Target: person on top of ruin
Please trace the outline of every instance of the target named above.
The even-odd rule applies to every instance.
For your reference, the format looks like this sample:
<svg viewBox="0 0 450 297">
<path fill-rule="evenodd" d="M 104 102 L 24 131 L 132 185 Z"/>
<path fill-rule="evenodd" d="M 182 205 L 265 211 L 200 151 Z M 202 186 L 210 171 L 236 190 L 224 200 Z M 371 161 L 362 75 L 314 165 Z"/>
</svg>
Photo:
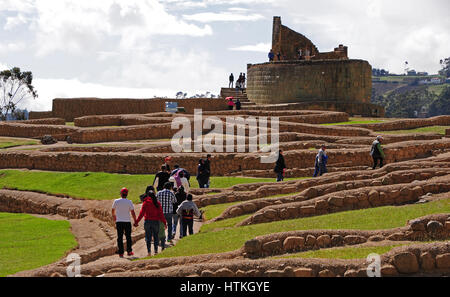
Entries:
<svg viewBox="0 0 450 297">
<path fill-rule="evenodd" d="M 317 175 L 321 176 L 325 173 L 327 173 L 327 169 L 326 166 L 328 159 L 328 157 L 325 151 L 326 150 L 326 146 L 322 144 L 321 148 L 315 158 L 315 170 L 313 176 L 313 177 L 317 177 Z"/>
<path fill-rule="evenodd" d="M 277 57 L 278 61 L 281 61 L 281 53 L 279 52 L 277 52 Z"/>
<path fill-rule="evenodd" d="M 232 72 L 229 77 L 229 88 L 234 88 L 233 87 L 234 81 L 234 76 Z M 231 87 L 230 86 L 231 84 Z"/>
<path fill-rule="evenodd" d="M 246 78 L 245 73 L 242 73 L 242 82 L 241 87 L 243 93 L 243 90 L 245 87 Z"/>
<path fill-rule="evenodd" d="M 275 56 L 273 51 L 272 48 L 268 54 L 269 61 L 272 62 L 274 60 L 274 56 Z"/>
<path fill-rule="evenodd" d="M 282 152 L 284 151 L 280 150 L 279 151 L 278 158 L 276 162 L 276 165 L 274 169 L 274 172 L 277 173 L 277 182 L 280 182 L 284 180 L 284 176 L 286 168 L 287 168 L 285 162 Z"/>
<path fill-rule="evenodd" d="M 162 222 L 167 229 L 167 222 L 164 216 L 161 204 L 158 200 L 154 192 L 149 191 L 144 199 L 139 216 L 135 222 L 134 226 L 137 227 L 141 219 L 144 217 L 145 221 L 144 223 L 145 237 L 148 255 L 151 256 L 151 243 L 153 237 L 154 249 L 154 253 L 157 254 L 158 252 L 158 245 L 160 241 L 159 236 L 160 222 Z"/>
<path fill-rule="evenodd" d="M 302 60 L 302 50 L 301 47 L 298 51 L 298 60 Z"/>
<path fill-rule="evenodd" d="M 372 144 L 370 154 L 371 155 L 373 159 L 373 164 L 374 162 L 372 169 L 374 169 L 378 166 L 377 165 L 379 161 L 379 167 L 382 168 L 383 166 L 383 162 L 385 158 L 385 155 L 381 145 L 382 140 L 383 142 L 383 137 L 381 136 L 377 136 L 375 141 Z"/>
<path fill-rule="evenodd" d="M 187 229 L 189 230 L 189 234 L 192 235 L 194 234 L 193 226 L 194 220 L 194 215 L 200 218 L 201 218 L 202 215 L 195 203 L 191 200 L 193 200 L 193 196 L 190 194 L 187 195 L 187 200 L 183 201 L 177 210 L 177 214 L 181 216 L 182 218 L 182 230 L 183 228 L 182 235 L 183 237 L 187 236 Z"/>
<path fill-rule="evenodd" d="M 121 198 L 114 200 L 112 207 L 112 216 L 115 222 L 116 222 L 117 236 L 118 251 L 119 257 L 123 258 L 124 251 L 123 238 L 124 232 L 126 237 L 127 245 L 127 252 L 128 256 L 133 256 L 134 254 L 132 250 L 132 240 L 131 236 L 132 228 L 130 214 L 130 212 L 136 224 L 136 218 L 133 202 L 127 199 L 128 193 L 128 188 L 122 188 L 120 192 Z"/>
</svg>

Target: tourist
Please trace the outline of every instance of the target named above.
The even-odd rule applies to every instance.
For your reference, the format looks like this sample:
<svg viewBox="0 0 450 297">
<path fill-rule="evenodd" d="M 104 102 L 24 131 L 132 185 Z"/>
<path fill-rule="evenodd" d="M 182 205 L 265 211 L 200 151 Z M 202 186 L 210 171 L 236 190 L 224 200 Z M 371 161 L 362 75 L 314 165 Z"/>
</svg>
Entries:
<svg viewBox="0 0 450 297">
<path fill-rule="evenodd" d="M 170 176 L 174 176 L 178 171 L 182 171 L 184 174 L 184 176 L 189 182 L 190 178 L 190 174 L 186 169 L 182 168 L 181 169 L 177 163 L 174 167 L 174 169 L 170 174 Z"/>
<path fill-rule="evenodd" d="M 379 161 L 379 167 L 382 168 L 383 166 L 383 160 L 385 159 L 385 155 L 381 146 L 381 142 L 383 141 L 383 137 L 381 136 L 377 136 L 375 141 L 372 144 L 370 155 L 372 156 L 373 160 L 373 168 L 371 169 L 375 169 Z"/>
<path fill-rule="evenodd" d="M 309 49 L 306 49 L 305 52 L 305 58 L 306 60 L 310 60 L 310 53 Z"/>
<path fill-rule="evenodd" d="M 173 238 L 175 238 L 176 231 L 178 223 L 179 222 L 180 223 L 179 234 L 179 238 L 182 238 L 182 225 L 181 218 L 176 212 L 176 211 L 181 203 L 186 200 L 187 196 L 187 194 L 184 190 L 184 186 L 180 186 L 175 193 L 176 201 L 176 202 L 173 206 L 173 228 L 172 235 L 173 233 Z"/>
<path fill-rule="evenodd" d="M 165 183 L 169 181 L 170 175 L 165 164 L 164 163 L 161 167 L 161 171 L 158 172 L 155 177 L 153 183 L 153 187 L 154 187 L 158 190 L 156 191 L 161 191 L 163 188 Z"/>
<path fill-rule="evenodd" d="M 241 103 L 239 99 L 237 99 L 235 103 L 236 109 L 237 110 L 241 110 Z"/>
<path fill-rule="evenodd" d="M 301 47 L 298 51 L 298 60 L 302 60 L 302 50 Z"/>
<path fill-rule="evenodd" d="M 168 242 L 171 242 L 173 238 L 172 236 L 172 232 L 173 210 L 173 206 L 176 202 L 176 198 L 174 194 L 171 190 L 173 185 L 169 182 L 167 182 L 164 186 L 163 190 L 158 192 L 157 196 L 157 200 L 160 202 L 164 216 L 165 220 L 167 221 L 168 233 Z"/>
<path fill-rule="evenodd" d="M 274 169 L 274 172 L 277 173 L 277 182 L 283 181 L 286 168 L 285 162 L 284 158 L 282 154 L 282 150 L 279 150 L 278 158 L 276 162 L 276 165 Z"/>
<path fill-rule="evenodd" d="M 228 102 L 227 101 L 228 108 L 229 110 L 233 110 L 234 105 L 235 105 L 233 101 L 233 97 L 229 97 Z"/>
<path fill-rule="evenodd" d="M 277 52 L 277 57 L 278 61 L 281 61 L 281 53 L 279 52 Z"/>
<path fill-rule="evenodd" d="M 169 182 L 171 182 L 174 186 L 176 188 L 183 186 L 186 193 L 188 193 L 190 189 L 190 185 L 186 177 L 185 176 L 185 172 L 181 170 L 179 170 L 179 171 L 169 178 Z"/>
<path fill-rule="evenodd" d="M 120 192 L 121 198 L 114 200 L 112 207 L 112 216 L 115 222 L 116 222 L 117 236 L 118 251 L 119 257 L 123 258 L 124 251 L 123 238 L 124 232 L 126 237 L 127 245 L 127 252 L 128 256 L 133 256 L 134 254 L 132 251 L 132 241 L 131 234 L 132 228 L 130 214 L 130 212 L 133 217 L 135 223 L 136 219 L 133 202 L 127 199 L 128 193 L 128 188 L 122 188 Z"/>
<path fill-rule="evenodd" d="M 146 189 L 144 194 L 140 195 L 140 201 L 143 202 L 144 202 L 145 198 L 149 196 L 147 195 L 151 192 L 155 193 L 155 188 L 152 186 L 148 186 Z"/>
<path fill-rule="evenodd" d="M 205 188 L 209 188 L 210 183 L 211 169 L 210 164 L 211 166 L 211 161 L 212 157 L 211 154 L 207 154 L 205 162 L 206 174 L 207 178 L 207 182 L 205 186 Z"/>
<path fill-rule="evenodd" d="M 159 236 L 160 222 L 162 222 L 167 229 L 167 221 L 163 213 L 163 210 L 161 204 L 157 199 L 155 193 L 150 191 L 144 201 L 139 215 L 134 225 L 136 228 L 141 220 L 144 216 L 145 222 L 144 221 L 145 238 L 148 255 L 151 256 L 151 242 L 153 237 L 154 249 L 154 254 L 158 253 Z"/>
<path fill-rule="evenodd" d="M 165 243 L 166 239 L 165 230 L 166 226 L 163 222 L 159 221 L 159 230 L 158 234 L 159 244 L 161 246 L 161 250 L 164 250 L 165 248 Z"/>
<path fill-rule="evenodd" d="M 199 162 L 197 168 L 197 178 L 196 176 L 199 186 L 199 188 L 205 188 L 205 186 L 207 183 L 208 178 L 206 170 L 205 161 L 204 159 L 199 159 Z"/>
<path fill-rule="evenodd" d="M 233 88 L 234 78 L 233 73 L 231 73 L 229 77 L 229 89 L 231 85 L 231 88 Z"/>
<path fill-rule="evenodd" d="M 321 148 L 315 158 L 315 170 L 313 176 L 313 177 L 317 177 L 317 175 L 321 176 L 325 173 L 327 173 L 327 169 L 326 166 L 328 158 L 325 151 L 326 150 L 326 146 L 322 144 Z"/>
<path fill-rule="evenodd" d="M 194 234 L 193 226 L 194 216 L 201 217 L 201 214 L 196 205 L 192 200 L 193 200 L 193 196 L 190 194 L 187 195 L 187 200 L 183 201 L 177 210 L 177 214 L 179 214 L 182 218 L 182 231 L 183 229 L 182 235 L 183 237 L 187 236 L 187 229 L 188 229 L 190 235 Z"/>
<path fill-rule="evenodd" d="M 245 89 L 245 85 L 246 79 L 245 73 L 243 73 L 242 76 L 242 83 L 241 88 L 242 94 L 244 90 L 242 89 Z"/>
<path fill-rule="evenodd" d="M 272 62 L 274 59 L 274 54 L 272 48 L 268 54 L 269 61 Z"/>
</svg>

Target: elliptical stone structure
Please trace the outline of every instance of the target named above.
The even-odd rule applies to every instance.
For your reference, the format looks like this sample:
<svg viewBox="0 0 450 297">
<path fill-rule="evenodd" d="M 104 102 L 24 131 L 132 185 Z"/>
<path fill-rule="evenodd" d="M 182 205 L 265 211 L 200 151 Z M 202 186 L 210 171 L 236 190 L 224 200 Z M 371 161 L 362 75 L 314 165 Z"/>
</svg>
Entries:
<svg viewBox="0 0 450 297">
<path fill-rule="evenodd" d="M 348 59 L 348 50 L 346 46 L 340 45 L 331 52 L 320 52 L 317 48 L 309 39 L 281 24 L 281 17 L 274 17 L 272 41 L 272 49 L 275 55 L 274 61 L 260 64 L 247 64 L 247 95 L 250 101 L 260 104 L 300 103 L 303 109 L 318 109 L 340 111 L 346 112 L 352 115 L 357 114 L 365 116 L 384 116 L 384 108 L 370 103 L 372 84 L 371 78 L 372 68 L 368 62 L 363 60 Z M 302 52 L 302 59 L 299 58 L 299 48 Z"/>
</svg>

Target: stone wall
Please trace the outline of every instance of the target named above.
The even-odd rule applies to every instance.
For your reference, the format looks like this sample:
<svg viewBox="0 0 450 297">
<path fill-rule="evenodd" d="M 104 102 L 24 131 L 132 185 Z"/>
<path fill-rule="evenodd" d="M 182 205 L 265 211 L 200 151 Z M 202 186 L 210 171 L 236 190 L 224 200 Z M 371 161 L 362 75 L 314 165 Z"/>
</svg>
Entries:
<svg viewBox="0 0 450 297">
<path fill-rule="evenodd" d="M 53 112 L 51 111 L 30 111 L 29 114 L 29 118 L 30 120 L 39 119 L 52 118 L 53 116 Z"/>
<path fill-rule="evenodd" d="M 161 112 L 165 111 L 165 102 L 178 102 L 178 107 L 184 107 L 187 113 L 192 113 L 197 108 L 205 110 L 214 111 L 223 110 L 227 109 L 226 101 L 222 99 L 211 99 L 207 98 L 185 99 L 155 98 L 151 99 L 110 99 L 88 98 L 71 98 L 63 99 L 57 98 L 53 100 L 52 117 L 64 118 L 66 121 L 71 122 L 76 118 L 88 115 L 104 115 L 127 114 L 142 114 L 154 112 Z M 49 113 L 32 113 L 32 119 L 39 118 L 44 115 L 49 118 Z"/>
<path fill-rule="evenodd" d="M 45 118 L 41 119 L 28 120 L 18 121 L 10 121 L 9 123 L 27 124 L 38 125 L 65 125 L 65 120 L 61 118 Z"/>
<path fill-rule="evenodd" d="M 249 64 L 247 68 L 247 74 L 248 78 L 247 87 L 247 93 L 249 100 L 258 104 L 328 101 L 370 103 L 371 91 L 372 85 L 371 78 L 372 74 L 370 65 L 367 61 L 359 60 L 320 60 L 316 61 L 286 61 L 274 63 L 266 63 L 253 65 Z"/>
<path fill-rule="evenodd" d="M 72 127 L 68 126 L 56 125 L 46 125 L 30 124 L 7 122 L 2 122 L 0 125 L 0 136 L 16 137 L 33 138 L 41 138 L 45 135 L 51 135 L 58 140 L 65 140 L 67 136 L 77 131 L 77 128 Z"/>
</svg>

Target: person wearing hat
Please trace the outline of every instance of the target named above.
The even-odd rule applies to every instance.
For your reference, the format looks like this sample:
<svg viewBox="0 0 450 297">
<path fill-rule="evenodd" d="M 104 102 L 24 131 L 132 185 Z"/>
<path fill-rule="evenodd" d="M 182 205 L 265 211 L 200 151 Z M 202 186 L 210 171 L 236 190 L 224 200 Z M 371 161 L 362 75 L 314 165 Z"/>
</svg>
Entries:
<svg viewBox="0 0 450 297">
<path fill-rule="evenodd" d="M 382 168 L 383 166 L 383 160 L 385 159 L 385 155 L 381 146 L 381 142 L 383 141 L 383 137 L 381 136 L 377 136 L 375 141 L 372 144 L 370 154 L 371 155 L 373 159 L 373 164 L 374 162 L 372 169 L 375 169 L 379 161 L 379 167 Z"/>
<path fill-rule="evenodd" d="M 130 212 L 136 224 L 136 216 L 133 203 L 127 199 L 128 193 L 128 188 L 122 188 L 120 192 L 121 198 L 114 200 L 112 207 L 112 217 L 116 223 L 117 235 L 118 253 L 121 258 L 123 258 L 124 251 L 123 238 L 124 232 L 126 237 L 127 245 L 127 252 L 128 256 L 133 256 L 134 254 L 132 251 L 132 243 L 131 232 L 132 228 L 130 214 Z"/>
</svg>

